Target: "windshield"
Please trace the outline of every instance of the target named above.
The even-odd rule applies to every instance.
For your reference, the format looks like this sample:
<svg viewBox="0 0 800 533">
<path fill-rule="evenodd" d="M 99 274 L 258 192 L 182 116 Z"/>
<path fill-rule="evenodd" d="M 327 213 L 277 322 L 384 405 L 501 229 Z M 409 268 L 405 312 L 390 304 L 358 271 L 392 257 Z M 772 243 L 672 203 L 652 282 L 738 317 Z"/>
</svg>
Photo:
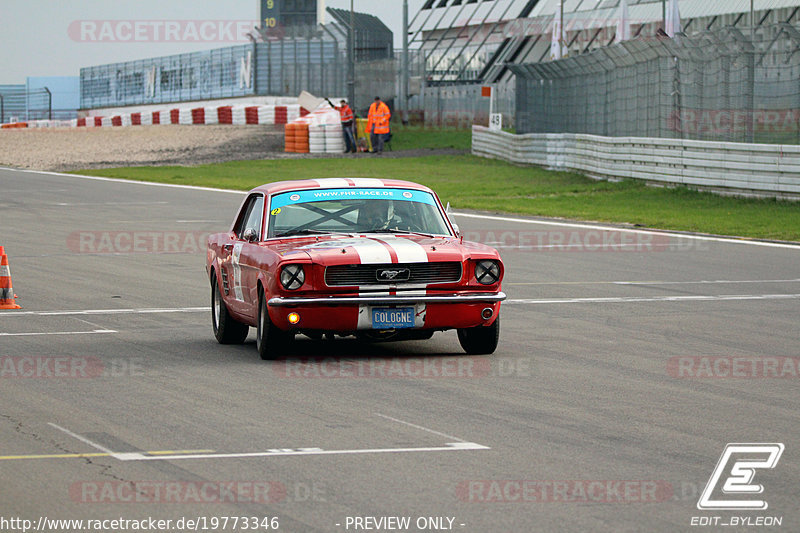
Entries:
<svg viewBox="0 0 800 533">
<path fill-rule="evenodd" d="M 450 235 L 445 221 L 431 193 L 408 189 L 372 188 L 346 188 L 338 189 L 308 190 L 278 194 L 273 197 L 270 205 L 269 238 L 299 234 L 334 233 L 404 232 L 438 235 Z"/>
</svg>

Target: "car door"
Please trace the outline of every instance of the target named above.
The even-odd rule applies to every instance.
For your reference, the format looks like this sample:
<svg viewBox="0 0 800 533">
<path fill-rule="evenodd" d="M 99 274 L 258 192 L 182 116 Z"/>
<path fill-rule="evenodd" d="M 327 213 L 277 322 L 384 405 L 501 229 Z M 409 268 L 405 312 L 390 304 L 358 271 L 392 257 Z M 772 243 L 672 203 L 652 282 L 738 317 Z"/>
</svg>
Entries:
<svg viewBox="0 0 800 533">
<path fill-rule="evenodd" d="M 257 289 L 257 282 L 259 269 L 257 256 L 260 248 L 258 244 L 262 238 L 261 234 L 263 218 L 264 198 L 263 194 L 258 193 L 253 195 L 245 202 L 232 232 L 230 242 L 223 245 L 223 280 L 227 288 L 226 304 L 234 313 L 252 318 L 256 316 L 258 300 Z"/>
</svg>

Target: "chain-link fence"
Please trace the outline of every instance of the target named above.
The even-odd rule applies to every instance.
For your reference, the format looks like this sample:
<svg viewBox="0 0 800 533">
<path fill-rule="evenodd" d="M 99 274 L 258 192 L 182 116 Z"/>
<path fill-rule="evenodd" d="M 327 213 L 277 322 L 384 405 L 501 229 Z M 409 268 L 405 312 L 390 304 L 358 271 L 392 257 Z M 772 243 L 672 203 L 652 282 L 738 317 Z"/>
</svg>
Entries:
<svg viewBox="0 0 800 533">
<path fill-rule="evenodd" d="M 337 36 L 321 32 L 309 32 L 309 35 L 290 36 L 285 38 L 200 52 L 152 58 L 136 61 L 81 68 L 81 105 L 83 109 L 149 104 L 154 104 L 261 95 L 295 97 L 304 90 L 319 96 L 334 97 L 347 96 L 348 57 L 346 48 Z M 375 60 L 367 59 L 356 62 L 356 104 L 366 109 L 376 94 L 389 101 L 395 96 L 397 69 L 394 59 Z"/>
<path fill-rule="evenodd" d="M 800 32 L 788 23 L 759 27 L 751 33 L 732 28 L 669 39 L 634 40 L 599 49 L 587 54 L 553 62 L 511 66 L 517 78 L 516 112 L 518 133 L 584 133 L 611 136 L 661 137 L 740 142 L 779 143 L 799 143 L 800 137 Z"/>
<path fill-rule="evenodd" d="M 446 82 L 434 81 L 428 69 L 437 62 L 428 58 L 429 50 L 409 50 L 409 59 L 410 95 L 408 99 L 409 116 L 412 122 L 421 123 L 429 127 L 448 127 L 469 128 L 474 124 L 487 126 L 489 121 L 490 99 L 481 95 L 482 83 Z M 514 127 L 516 85 L 512 82 L 502 82 L 493 85 L 495 92 L 494 112 L 503 114 L 503 127 Z M 402 74 L 399 70 L 401 63 L 401 53 L 396 53 L 396 64 L 398 69 L 397 84 L 401 82 Z"/>
<path fill-rule="evenodd" d="M 482 84 L 435 85 L 424 88 L 424 96 L 422 104 L 425 125 L 432 127 L 448 127 L 469 128 L 474 124 L 488 126 L 490 109 L 490 98 L 482 96 Z M 503 128 L 514 128 L 515 89 L 513 84 L 501 83 L 494 86 L 495 96 L 493 112 L 503 114 Z"/>
<path fill-rule="evenodd" d="M 44 88 L 27 89 L 24 85 L 13 86 L 12 85 L 0 86 L 0 123 L 16 121 L 39 120 L 43 119 L 64 120 L 76 118 L 77 111 L 73 109 L 54 109 L 53 104 L 53 96 L 51 90 Z"/>
</svg>

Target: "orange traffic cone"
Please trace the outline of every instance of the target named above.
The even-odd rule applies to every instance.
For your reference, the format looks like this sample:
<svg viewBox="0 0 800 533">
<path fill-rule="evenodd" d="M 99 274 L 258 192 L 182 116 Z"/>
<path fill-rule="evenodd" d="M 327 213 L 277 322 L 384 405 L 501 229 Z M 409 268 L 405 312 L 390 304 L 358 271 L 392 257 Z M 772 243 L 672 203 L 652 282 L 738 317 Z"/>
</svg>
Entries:
<svg viewBox="0 0 800 533">
<path fill-rule="evenodd" d="M 15 303 L 15 295 L 12 287 L 10 271 L 7 255 L 5 255 L 4 248 L 0 245 L 0 309 L 20 309 L 21 307 Z"/>
</svg>

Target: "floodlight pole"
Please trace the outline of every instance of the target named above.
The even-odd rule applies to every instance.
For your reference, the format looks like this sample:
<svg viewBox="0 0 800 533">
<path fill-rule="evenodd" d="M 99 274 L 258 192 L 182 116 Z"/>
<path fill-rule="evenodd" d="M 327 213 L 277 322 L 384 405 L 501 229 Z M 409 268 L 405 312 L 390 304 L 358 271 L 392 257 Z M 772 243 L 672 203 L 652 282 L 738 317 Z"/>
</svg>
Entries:
<svg viewBox="0 0 800 533">
<path fill-rule="evenodd" d="M 4 102 L 2 94 L 0 94 L 0 124 L 4 124 Z"/>
<path fill-rule="evenodd" d="M 355 50 L 354 41 L 355 37 L 354 32 L 354 11 L 353 0 L 350 0 L 350 20 L 348 30 L 348 102 L 351 108 L 356 110 L 355 93 Z"/>
<path fill-rule="evenodd" d="M 662 29 L 665 33 L 666 31 L 666 0 L 662 0 Z"/>
<path fill-rule="evenodd" d="M 564 19 L 564 0 L 561 0 L 559 4 L 560 4 L 560 18 L 561 22 L 560 26 L 559 47 L 560 47 L 559 54 L 563 56 L 563 46 L 565 42 L 564 35 L 565 20 Z"/>
<path fill-rule="evenodd" d="M 408 0 L 403 0 L 403 46 L 401 66 L 401 80 L 400 103 L 402 111 L 402 123 L 407 126 L 409 122 L 408 111 L 409 73 L 408 26 Z"/>
</svg>

